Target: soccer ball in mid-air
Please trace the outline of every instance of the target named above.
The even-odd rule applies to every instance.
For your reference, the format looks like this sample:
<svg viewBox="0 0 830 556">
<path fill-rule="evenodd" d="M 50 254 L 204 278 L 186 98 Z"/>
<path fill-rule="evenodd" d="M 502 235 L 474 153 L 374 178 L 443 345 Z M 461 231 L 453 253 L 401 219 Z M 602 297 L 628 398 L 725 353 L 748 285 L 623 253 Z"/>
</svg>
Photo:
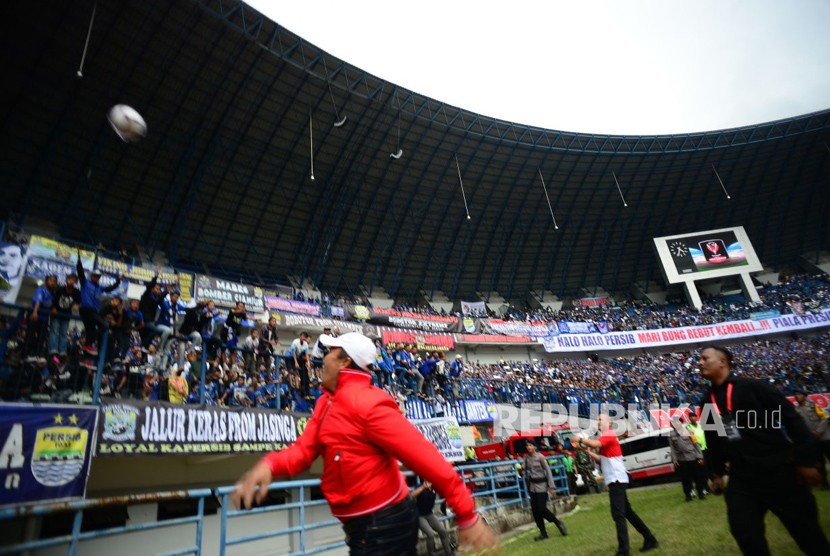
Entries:
<svg viewBox="0 0 830 556">
<path fill-rule="evenodd" d="M 133 108 L 124 104 L 117 104 L 110 109 L 107 116 L 110 124 L 118 136 L 126 142 L 135 142 L 140 140 L 146 136 L 147 130 L 147 126 L 145 121 L 141 115 Z"/>
</svg>

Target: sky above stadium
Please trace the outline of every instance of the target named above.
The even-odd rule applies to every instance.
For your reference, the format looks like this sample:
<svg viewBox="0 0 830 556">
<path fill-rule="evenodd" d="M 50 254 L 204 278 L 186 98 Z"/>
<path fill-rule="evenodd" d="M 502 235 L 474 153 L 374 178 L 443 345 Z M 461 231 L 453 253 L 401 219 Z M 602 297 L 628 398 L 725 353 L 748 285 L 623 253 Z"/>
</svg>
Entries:
<svg viewBox="0 0 830 556">
<path fill-rule="evenodd" d="M 830 107 L 830 2 L 823 0 L 629 0 L 489 2 L 423 0 L 415 3 L 358 0 L 302 2 L 245 0 L 269 18 L 336 57 L 381 78 L 437 100 L 497 119 L 558 130 L 605 134 L 670 134 L 731 128 L 800 115 Z"/>
</svg>

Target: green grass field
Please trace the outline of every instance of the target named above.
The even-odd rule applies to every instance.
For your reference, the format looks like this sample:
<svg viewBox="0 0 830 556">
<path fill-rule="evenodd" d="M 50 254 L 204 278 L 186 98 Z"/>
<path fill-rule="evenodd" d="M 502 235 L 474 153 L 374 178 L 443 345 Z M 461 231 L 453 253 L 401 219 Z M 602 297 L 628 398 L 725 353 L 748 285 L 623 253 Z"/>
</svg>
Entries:
<svg viewBox="0 0 830 556">
<path fill-rule="evenodd" d="M 722 496 L 709 496 L 702 501 L 685 502 L 680 485 L 668 485 L 659 487 L 630 490 L 628 494 L 632 506 L 656 535 L 661 547 L 647 554 L 707 555 L 714 556 L 741 554 L 727 528 L 725 503 Z M 562 538 L 553 525 L 548 524 L 549 539 L 537 542 L 532 539 L 539 534 L 537 527 L 503 538 L 504 554 L 512 556 L 563 554 L 570 556 L 613 555 L 617 547 L 614 525 L 611 519 L 608 494 L 580 495 L 577 510 L 562 518 L 568 529 L 569 535 Z M 779 521 L 769 513 L 766 520 L 766 534 L 772 555 L 802 554 Z M 821 522 L 826 534 L 830 535 L 830 491 L 813 490 L 818 502 Z M 632 554 L 637 554 L 642 543 L 642 537 L 630 526 Z"/>
</svg>

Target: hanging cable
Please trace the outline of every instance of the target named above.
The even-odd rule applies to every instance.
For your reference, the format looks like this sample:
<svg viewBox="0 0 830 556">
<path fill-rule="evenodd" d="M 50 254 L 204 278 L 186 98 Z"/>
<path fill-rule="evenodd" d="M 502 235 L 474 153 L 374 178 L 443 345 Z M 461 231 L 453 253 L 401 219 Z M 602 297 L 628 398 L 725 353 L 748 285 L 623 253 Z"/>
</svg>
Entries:
<svg viewBox="0 0 830 556">
<path fill-rule="evenodd" d="M 622 192 L 616 176 L 614 171 L 612 169 L 612 174 L 614 178 L 617 189 L 625 207 L 628 207 L 627 202 L 626 202 Z"/>
<path fill-rule="evenodd" d="M 556 230 L 560 229 L 559 228 L 556 222 L 554 214 L 547 190 L 545 182 L 540 168 L 537 167 L 543 187 L 543 188 L 552 219 Z"/>
<path fill-rule="evenodd" d="M 714 165 L 715 164 L 711 164 L 713 170 L 725 194 L 727 199 L 731 199 L 731 197 L 727 191 L 722 180 L 717 171 Z"/>
<path fill-rule="evenodd" d="M 96 13 L 97 3 L 94 3 L 92 12 L 88 28 L 88 32 L 86 38 L 81 60 L 80 63 L 79 68 L 76 73 L 77 78 L 79 79 L 83 78 L 83 69 L 90 39 L 93 25 Z"/>
<path fill-rule="evenodd" d="M 470 213 L 469 213 L 467 201 L 465 193 L 463 186 L 463 181 L 461 175 L 460 167 L 458 159 L 456 153 L 455 158 L 458 173 L 459 181 L 467 217 L 468 220 L 471 219 Z"/>
<path fill-rule="evenodd" d="M 309 107 L 309 123 L 310 145 L 310 161 L 311 169 L 310 178 L 312 181 L 315 179 L 314 174 L 314 167 L 313 144 L 313 122 L 311 109 Z"/>
</svg>

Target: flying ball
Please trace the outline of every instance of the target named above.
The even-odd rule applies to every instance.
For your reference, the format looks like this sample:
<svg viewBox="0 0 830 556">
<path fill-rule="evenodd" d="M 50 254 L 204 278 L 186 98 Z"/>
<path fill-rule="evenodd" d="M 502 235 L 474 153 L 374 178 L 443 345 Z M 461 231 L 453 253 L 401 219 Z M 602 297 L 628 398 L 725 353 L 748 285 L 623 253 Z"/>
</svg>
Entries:
<svg viewBox="0 0 830 556">
<path fill-rule="evenodd" d="M 110 109 L 107 115 L 108 120 L 113 129 L 122 140 L 129 143 L 138 141 L 145 137 L 147 132 L 147 126 L 145 121 L 141 115 L 133 108 L 124 104 L 117 104 Z"/>
</svg>

